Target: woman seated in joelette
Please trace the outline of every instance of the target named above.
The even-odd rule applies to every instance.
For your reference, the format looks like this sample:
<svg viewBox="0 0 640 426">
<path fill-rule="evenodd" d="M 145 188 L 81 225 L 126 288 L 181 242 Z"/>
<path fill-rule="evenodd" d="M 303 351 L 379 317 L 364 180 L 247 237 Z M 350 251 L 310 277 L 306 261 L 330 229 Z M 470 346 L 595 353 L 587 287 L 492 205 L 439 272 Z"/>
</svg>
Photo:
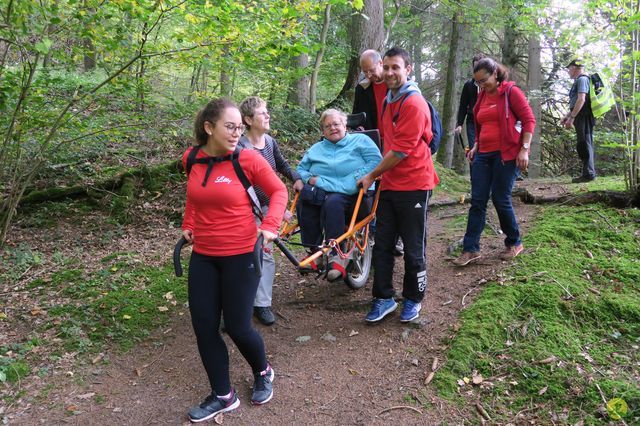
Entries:
<svg viewBox="0 0 640 426">
<path fill-rule="evenodd" d="M 323 139 L 311 147 L 301 160 L 297 170 L 305 184 L 297 208 L 298 219 L 301 231 L 302 243 L 309 246 L 320 246 L 324 237 L 325 242 L 336 238 L 344 233 L 348 214 L 353 210 L 359 189 L 356 185 L 357 181 L 376 167 L 382 158 L 379 149 L 367 135 L 355 133 L 349 134 L 346 130 L 346 113 L 333 109 L 328 109 L 321 114 L 320 123 Z M 346 276 L 346 259 L 342 259 L 337 252 L 331 251 L 329 258 L 327 280 L 334 281 Z"/>
</svg>

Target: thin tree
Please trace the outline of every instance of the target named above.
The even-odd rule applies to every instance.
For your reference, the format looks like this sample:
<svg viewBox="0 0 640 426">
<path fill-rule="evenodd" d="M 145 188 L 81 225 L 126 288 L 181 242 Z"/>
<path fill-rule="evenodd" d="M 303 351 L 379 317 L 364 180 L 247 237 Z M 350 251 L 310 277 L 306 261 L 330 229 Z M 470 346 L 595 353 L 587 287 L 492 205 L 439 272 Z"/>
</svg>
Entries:
<svg viewBox="0 0 640 426">
<path fill-rule="evenodd" d="M 309 102 L 308 107 L 311 112 L 316 112 L 317 83 L 318 75 L 326 47 L 326 42 L 330 20 L 331 4 L 327 4 L 325 10 L 322 30 L 320 40 L 320 49 L 316 56 L 309 86 Z"/>
</svg>

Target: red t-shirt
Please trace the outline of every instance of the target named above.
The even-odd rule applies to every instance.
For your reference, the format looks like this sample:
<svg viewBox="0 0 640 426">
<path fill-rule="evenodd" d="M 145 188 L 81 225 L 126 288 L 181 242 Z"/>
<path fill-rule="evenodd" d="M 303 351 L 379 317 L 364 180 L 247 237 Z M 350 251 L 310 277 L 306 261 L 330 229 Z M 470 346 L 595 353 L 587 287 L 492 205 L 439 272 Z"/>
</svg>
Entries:
<svg viewBox="0 0 640 426">
<path fill-rule="evenodd" d="M 479 136 L 480 143 L 478 148 L 479 152 L 484 153 L 492 152 L 500 150 L 500 131 L 499 114 L 497 106 L 499 98 L 498 94 L 492 95 L 487 94 L 482 100 L 475 119 L 481 124 L 481 130 Z"/>
<path fill-rule="evenodd" d="M 419 93 L 408 97 L 400 108 L 401 100 L 388 104 L 381 122 L 384 138 L 384 155 L 391 150 L 407 155 L 397 165 L 382 174 L 380 189 L 385 190 L 402 191 L 431 190 L 440 182 L 434 167 L 429 146 L 432 139 L 431 118 L 429 107 L 423 97 Z M 399 111 L 398 119 L 394 126 L 391 118 Z"/>
<path fill-rule="evenodd" d="M 208 256 L 229 256 L 251 252 L 256 241 L 257 227 L 249 198 L 244 187 L 235 172 L 231 161 L 215 162 L 206 184 L 202 186 L 208 164 L 194 164 L 187 179 L 187 197 L 182 230 L 193 230 L 194 244 L 194 251 Z M 239 159 L 240 164 L 247 177 L 252 184 L 261 188 L 270 198 L 269 210 L 260 228 L 277 234 L 287 202 L 287 190 L 268 163 L 256 151 L 242 150 Z M 188 148 L 182 159 L 185 170 L 188 154 L 194 148 Z M 208 157 L 204 151 L 200 149 L 196 158 Z"/>
<path fill-rule="evenodd" d="M 382 81 L 378 83 L 373 83 L 374 97 L 376 102 L 377 114 L 377 118 L 378 128 L 382 127 L 381 126 L 381 114 L 384 100 L 386 96 L 388 88 L 387 88 L 386 82 Z"/>
</svg>

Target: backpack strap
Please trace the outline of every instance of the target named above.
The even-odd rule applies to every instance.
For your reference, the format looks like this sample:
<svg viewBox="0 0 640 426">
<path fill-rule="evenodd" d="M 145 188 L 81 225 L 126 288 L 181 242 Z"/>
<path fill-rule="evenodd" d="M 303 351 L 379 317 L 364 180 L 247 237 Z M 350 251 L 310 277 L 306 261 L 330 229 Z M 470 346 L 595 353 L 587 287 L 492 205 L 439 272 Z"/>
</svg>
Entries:
<svg viewBox="0 0 640 426">
<path fill-rule="evenodd" d="M 202 146 L 199 145 L 194 147 L 193 148 L 190 152 L 187 158 L 186 167 L 186 172 L 187 176 L 189 176 L 197 155 Z"/>
<path fill-rule="evenodd" d="M 419 93 L 416 91 L 411 91 L 406 93 L 405 93 L 400 100 L 400 104 L 397 111 L 396 112 L 392 118 L 392 123 L 395 125 L 399 117 L 400 111 L 406 99 L 414 94 Z M 382 111 L 380 116 L 382 117 L 383 116 L 385 111 L 388 104 L 386 97 L 383 103 Z"/>
<path fill-rule="evenodd" d="M 251 203 L 253 213 L 257 217 L 262 220 L 263 216 L 261 206 L 255 189 L 250 182 L 241 166 L 239 161 L 239 157 L 241 150 L 238 146 L 231 156 L 231 161 L 235 172 L 237 176 L 241 182 L 246 191 Z"/>
<path fill-rule="evenodd" d="M 187 158 L 186 173 L 188 177 L 194 164 L 207 164 L 207 169 L 202 184 L 204 188 L 212 171 L 214 163 L 219 163 L 225 161 L 231 161 L 235 172 L 237 176 L 244 188 L 250 200 L 254 215 L 262 220 L 263 216 L 261 206 L 256 191 L 247 177 L 239 162 L 239 156 L 242 149 L 238 145 L 232 154 L 221 157 L 212 157 L 196 158 L 196 157 L 202 146 L 197 146 L 192 149 Z"/>
</svg>

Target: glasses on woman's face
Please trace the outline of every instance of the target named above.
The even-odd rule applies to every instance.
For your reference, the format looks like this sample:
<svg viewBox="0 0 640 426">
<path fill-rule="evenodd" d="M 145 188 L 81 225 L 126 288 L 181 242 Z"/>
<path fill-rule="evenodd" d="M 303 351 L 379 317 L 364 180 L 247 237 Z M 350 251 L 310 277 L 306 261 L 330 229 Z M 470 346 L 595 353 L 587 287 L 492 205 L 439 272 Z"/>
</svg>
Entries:
<svg viewBox="0 0 640 426">
<path fill-rule="evenodd" d="M 322 126 L 325 131 L 330 130 L 333 128 L 341 128 L 343 125 L 343 123 L 339 122 L 331 122 L 333 123 L 329 123 Z"/>
<path fill-rule="evenodd" d="M 256 112 L 255 111 L 254 116 L 262 116 L 266 118 L 266 117 L 270 117 L 270 114 L 268 110 L 264 110 L 266 111 L 262 111 Z"/>
<path fill-rule="evenodd" d="M 475 81 L 478 86 L 480 86 L 488 82 L 489 80 L 493 75 L 494 74 L 491 74 L 487 73 L 486 77 L 482 79 L 478 80 Z"/>
<path fill-rule="evenodd" d="M 246 126 L 244 125 L 236 125 L 233 123 L 227 122 L 229 123 L 224 123 L 224 126 L 227 131 L 228 134 L 232 135 L 236 132 L 240 133 L 241 134 L 246 130 Z"/>
</svg>

